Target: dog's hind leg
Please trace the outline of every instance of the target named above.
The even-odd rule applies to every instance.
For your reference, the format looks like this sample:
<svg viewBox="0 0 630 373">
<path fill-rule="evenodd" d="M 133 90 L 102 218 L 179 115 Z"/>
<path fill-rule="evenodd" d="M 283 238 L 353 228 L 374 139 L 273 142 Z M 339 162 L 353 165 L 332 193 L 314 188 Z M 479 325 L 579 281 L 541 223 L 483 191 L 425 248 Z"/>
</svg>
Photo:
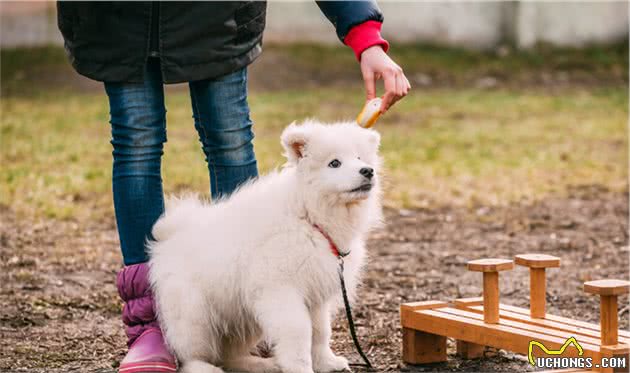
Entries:
<svg viewBox="0 0 630 373">
<path fill-rule="evenodd" d="M 291 373 L 313 373 L 311 354 L 312 327 L 309 313 L 303 298 L 298 291 L 290 287 L 283 287 L 263 292 L 254 304 L 254 312 L 264 335 L 275 345 L 274 352 L 274 359 L 282 372 Z"/>
<path fill-rule="evenodd" d="M 182 372 L 189 373 L 219 373 L 224 371 L 211 364 L 219 361 L 221 350 L 219 334 L 216 330 L 215 324 L 217 320 L 211 316 L 216 314 L 204 299 L 203 294 L 199 289 L 187 283 L 175 281 L 169 281 L 156 288 L 156 293 L 160 300 L 160 319 L 165 329 L 167 343 L 176 354 L 182 366 Z"/>
<path fill-rule="evenodd" d="M 179 371 L 181 373 L 224 373 L 224 370 L 209 363 L 204 361 L 198 360 L 191 360 L 183 363 L 183 364 Z"/>
</svg>

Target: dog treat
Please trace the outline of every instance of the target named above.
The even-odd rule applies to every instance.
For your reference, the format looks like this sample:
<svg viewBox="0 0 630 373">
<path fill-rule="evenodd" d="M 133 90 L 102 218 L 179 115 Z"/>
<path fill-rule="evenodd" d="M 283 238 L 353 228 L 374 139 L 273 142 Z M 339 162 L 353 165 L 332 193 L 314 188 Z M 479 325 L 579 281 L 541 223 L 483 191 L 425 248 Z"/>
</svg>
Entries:
<svg viewBox="0 0 630 373">
<path fill-rule="evenodd" d="M 377 97 L 367 102 L 362 110 L 357 117 L 356 121 L 358 125 L 364 128 L 369 128 L 373 126 L 376 122 L 381 114 L 380 110 L 382 99 Z"/>
</svg>

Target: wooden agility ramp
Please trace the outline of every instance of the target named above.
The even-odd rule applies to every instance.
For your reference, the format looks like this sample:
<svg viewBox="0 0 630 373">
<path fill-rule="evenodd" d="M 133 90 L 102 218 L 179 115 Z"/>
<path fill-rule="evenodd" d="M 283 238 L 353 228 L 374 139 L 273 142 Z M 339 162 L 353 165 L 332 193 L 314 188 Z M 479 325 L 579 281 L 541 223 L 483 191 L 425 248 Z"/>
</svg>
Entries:
<svg viewBox="0 0 630 373">
<path fill-rule="evenodd" d="M 630 331 L 618 330 L 617 295 L 629 293 L 630 282 L 618 280 L 589 281 L 584 284 L 584 292 L 600 295 L 600 325 L 548 314 L 545 310 L 546 279 L 545 268 L 559 267 L 560 259 L 554 256 L 539 254 L 517 255 L 514 261 L 503 259 L 482 259 L 468 262 L 468 270 L 483 272 L 483 297 L 458 299 L 450 304 L 438 301 L 428 301 L 401 304 L 401 322 L 403 329 L 403 361 L 409 364 L 423 364 L 447 361 L 446 337 L 456 339 L 457 354 L 465 358 L 478 358 L 483 356 L 485 346 L 508 350 L 519 354 L 530 355 L 537 357 L 548 357 L 552 354 L 561 357 L 575 357 L 592 358 L 593 367 L 588 369 L 561 369 L 553 372 L 581 372 L 590 370 L 605 372 L 621 371 L 628 372 L 628 356 L 630 352 Z M 530 272 L 530 309 L 499 304 L 499 272 L 513 269 L 515 264 L 528 267 Z M 625 368 L 611 368 L 595 367 L 603 358 L 613 358 L 618 363 L 625 357 Z"/>
</svg>

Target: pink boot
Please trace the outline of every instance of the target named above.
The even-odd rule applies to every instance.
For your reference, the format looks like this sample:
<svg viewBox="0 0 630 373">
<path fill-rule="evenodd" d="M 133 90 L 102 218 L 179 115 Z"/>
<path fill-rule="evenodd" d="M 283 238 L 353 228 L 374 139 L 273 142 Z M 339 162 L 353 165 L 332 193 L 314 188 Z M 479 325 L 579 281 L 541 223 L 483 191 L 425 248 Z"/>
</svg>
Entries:
<svg viewBox="0 0 630 373">
<path fill-rule="evenodd" d="M 155 315 L 153 299 L 148 279 L 149 268 L 146 262 L 125 267 L 118 273 L 117 284 L 119 295 L 125 303 L 123 311 L 123 322 L 126 326 L 126 333 L 128 337 L 128 352 L 119 367 L 119 373 L 141 373 L 176 372 L 177 368 L 174 357 L 167 348 Z"/>
</svg>

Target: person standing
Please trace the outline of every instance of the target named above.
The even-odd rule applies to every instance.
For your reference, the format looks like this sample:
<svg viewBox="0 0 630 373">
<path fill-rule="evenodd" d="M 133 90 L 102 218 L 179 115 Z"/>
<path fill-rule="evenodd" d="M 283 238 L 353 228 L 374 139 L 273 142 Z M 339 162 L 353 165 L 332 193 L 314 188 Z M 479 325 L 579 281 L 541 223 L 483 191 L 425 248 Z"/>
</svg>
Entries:
<svg viewBox="0 0 630 373">
<path fill-rule="evenodd" d="M 176 370 L 175 358 L 165 344 L 156 315 L 149 281 L 145 242 L 150 239 L 152 226 L 164 211 L 161 171 L 161 158 L 166 137 L 166 113 L 163 84 L 188 82 L 194 122 L 207 163 L 212 199 L 227 196 L 242 183 L 259 175 L 252 142 L 254 138 L 247 99 L 247 68 L 261 53 L 267 3 L 254 1 L 196 2 L 61 2 L 57 4 L 58 23 L 71 64 L 78 73 L 103 83 L 109 101 L 113 160 L 113 199 L 124 267 L 117 275 L 117 288 L 124 303 L 123 314 L 129 349 L 118 370 L 124 373 L 151 372 L 172 372 Z M 380 36 L 383 17 L 375 1 L 317 1 L 317 5 L 334 26 L 339 39 L 353 50 L 360 65 L 368 101 L 376 96 L 376 80 L 384 79 L 385 92 L 381 109 L 382 113 L 409 92 L 410 85 L 401 68 L 386 54 L 390 44 Z"/>
</svg>

